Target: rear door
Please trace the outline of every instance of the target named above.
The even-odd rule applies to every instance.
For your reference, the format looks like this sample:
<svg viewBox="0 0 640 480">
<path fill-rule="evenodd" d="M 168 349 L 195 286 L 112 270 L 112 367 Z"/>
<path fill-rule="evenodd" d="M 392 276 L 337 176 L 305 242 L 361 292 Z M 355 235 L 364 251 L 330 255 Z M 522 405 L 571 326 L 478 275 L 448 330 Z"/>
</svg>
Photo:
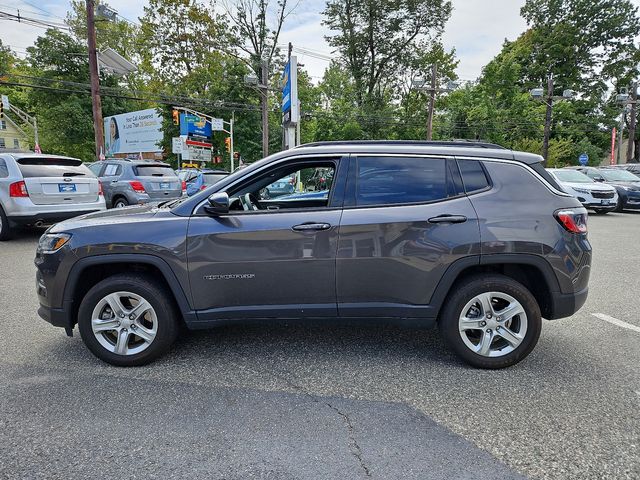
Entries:
<svg viewBox="0 0 640 480">
<path fill-rule="evenodd" d="M 41 157 L 23 157 L 17 159 L 18 167 L 23 177 L 31 201 L 37 205 L 51 205 L 92 203 L 99 201 L 99 192 L 98 181 L 92 173 L 80 160 L 69 158 Z"/>
<path fill-rule="evenodd" d="M 149 163 L 151 164 L 139 164 L 134 167 L 134 172 L 137 178 L 143 185 L 152 202 L 153 201 L 162 201 L 174 198 L 179 198 L 182 194 L 182 187 L 181 181 L 171 167 L 166 165 Z"/>
<path fill-rule="evenodd" d="M 479 255 L 480 241 L 478 219 L 471 203 L 464 194 L 459 172 L 455 160 L 438 157 L 375 155 L 353 156 L 344 209 L 340 224 L 339 247 L 337 255 L 337 286 L 338 308 L 340 316 L 367 317 L 432 317 L 434 312 L 430 305 L 434 291 L 450 265 L 460 258 Z"/>
<path fill-rule="evenodd" d="M 119 179 L 121 178 L 123 166 L 119 164 L 110 162 L 107 162 L 101 172 L 100 179 L 103 185 L 103 189 L 107 205 L 112 205 L 114 196 L 117 192 L 123 188 Z"/>
</svg>

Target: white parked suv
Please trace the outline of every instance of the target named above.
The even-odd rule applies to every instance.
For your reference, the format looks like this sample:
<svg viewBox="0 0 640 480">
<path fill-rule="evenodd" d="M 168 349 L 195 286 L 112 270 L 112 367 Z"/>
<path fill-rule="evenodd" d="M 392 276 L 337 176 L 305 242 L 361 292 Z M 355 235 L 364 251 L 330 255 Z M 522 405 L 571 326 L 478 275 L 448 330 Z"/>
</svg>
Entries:
<svg viewBox="0 0 640 480">
<path fill-rule="evenodd" d="M 584 207 L 592 210 L 596 213 L 607 213 L 616 209 L 618 198 L 617 190 L 611 186 L 596 182 L 588 176 L 579 171 L 571 169 L 547 169 L 554 178 L 565 191 L 575 197 L 582 203 Z"/>
<path fill-rule="evenodd" d="M 78 159 L 60 156 L 28 153 L 0 153 L 0 240 L 9 239 L 13 228 L 20 226 L 40 226 L 51 224 L 83 214 L 107 209 L 100 183 L 94 174 Z"/>
</svg>

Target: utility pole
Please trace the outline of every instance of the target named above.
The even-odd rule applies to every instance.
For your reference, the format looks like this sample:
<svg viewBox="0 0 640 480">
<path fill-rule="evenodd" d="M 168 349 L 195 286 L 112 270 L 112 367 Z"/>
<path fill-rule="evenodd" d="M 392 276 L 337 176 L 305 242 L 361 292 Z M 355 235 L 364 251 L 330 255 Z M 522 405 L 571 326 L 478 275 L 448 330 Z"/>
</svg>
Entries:
<svg viewBox="0 0 640 480">
<path fill-rule="evenodd" d="M 432 140 L 433 121 L 436 93 L 437 69 L 437 65 L 433 63 L 432 68 L 431 78 L 430 97 L 428 110 L 427 133 L 427 140 Z"/>
<path fill-rule="evenodd" d="M 551 128 L 554 86 L 553 75 L 550 73 L 548 77 L 547 89 L 546 106 L 546 110 L 544 132 L 544 136 L 542 150 L 542 155 L 546 164 L 548 160 L 549 143 Z"/>
<path fill-rule="evenodd" d="M 261 93 L 262 91 L 261 99 L 262 121 L 262 141 L 263 157 L 267 157 L 269 154 L 269 132 L 268 119 L 269 121 L 268 112 L 268 65 L 267 60 L 264 56 L 261 60 Z"/>
<path fill-rule="evenodd" d="M 630 107 L 631 105 L 630 114 L 629 129 L 626 162 L 629 163 L 633 162 L 635 157 L 634 146 L 635 146 L 636 126 L 636 113 L 638 82 L 633 82 L 631 88 Z"/>
<path fill-rule="evenodd" d="M 100 159 L 100 155 L 104 153 L 104 135 L 98 70 L 95 24 L 94 12 L 95 4 L 94 0 L 86 0 L 88 46 L 89 68 L 91 88 L 92 103 L 94 126 L 96 153 L 96 159 Z"/>
</svg>

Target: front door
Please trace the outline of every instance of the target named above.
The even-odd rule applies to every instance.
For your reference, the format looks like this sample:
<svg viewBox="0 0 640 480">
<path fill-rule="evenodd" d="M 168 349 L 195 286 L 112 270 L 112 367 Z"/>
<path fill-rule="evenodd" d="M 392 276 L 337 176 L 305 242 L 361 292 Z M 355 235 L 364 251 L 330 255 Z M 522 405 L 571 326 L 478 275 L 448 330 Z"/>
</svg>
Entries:
<svg viewBox="0 0 640 480">
<path fill-rule="evenodd" d="M 347 193 L 340 229 L 339 249 L 337 256 L 337 274 L 338 308 L 341 316 L 366 317 L 433 317 L 433 310 L 430 304 L 434 291 L 448 268 L 453 262 L 464 257 L 479 255 L 480 238 L 477 215 L 470 201 L 463 193 L 458 168 L 453 159 L 404 156 L 361 156 L 353 159 L 356 178 L 351 192 Z"/>
<path fill-rule="evenodd" d="M 338 172 L 340 160 L 336 158 L 304 159 L 281 162 L 228 189 L 231 210 L 228 215 L 214 217 L 197 210 L 189 225 L 187 244 L 189 271 L 194 303 L 201 321 L 230 318 L 307 317 L 335 316 L 337 312 L 336 301 L 335 266 L 342 197 L 336 193 L 334 172 Z M 274 196 L 268 187 L 288 181 L 292 188 L 291 193 Z M 319 190 L 316 172 L 325 168 L 324 184 Z"/>
</svg>

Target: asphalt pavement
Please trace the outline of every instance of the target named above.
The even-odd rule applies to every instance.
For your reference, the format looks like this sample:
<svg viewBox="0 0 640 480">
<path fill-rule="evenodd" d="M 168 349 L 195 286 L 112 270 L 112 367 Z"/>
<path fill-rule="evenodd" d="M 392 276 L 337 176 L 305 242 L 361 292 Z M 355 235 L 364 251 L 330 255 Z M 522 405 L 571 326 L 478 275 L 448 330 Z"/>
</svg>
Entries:
<svg viewBox="0 0 640 480">
<path fill-rule="evenodd" d="M 640 479 L 640 248 L 640 213 L 593 215 L 588 219 L 594 255 L 589 298 L 582 310 L 571 318 L 544 323 L 539 343 L 531 355 L 514 368 L 498 371 L 473 370 L 458 361 L 443 345 L 436 330 L 412 330 L 379 326 L 294 325 L 238 326 L 185 334 L 166 357 L 147 367 L 124 369 L 103 364 L 85 349 L 77 333 L 71 338 L 37 318 L 33 258 L 39 232 L 23 232 L 14 240 L 0 245 L 0 478 L 106 478 L 308 479 L 359 478 L 394 479 Z"/>
</svg>

